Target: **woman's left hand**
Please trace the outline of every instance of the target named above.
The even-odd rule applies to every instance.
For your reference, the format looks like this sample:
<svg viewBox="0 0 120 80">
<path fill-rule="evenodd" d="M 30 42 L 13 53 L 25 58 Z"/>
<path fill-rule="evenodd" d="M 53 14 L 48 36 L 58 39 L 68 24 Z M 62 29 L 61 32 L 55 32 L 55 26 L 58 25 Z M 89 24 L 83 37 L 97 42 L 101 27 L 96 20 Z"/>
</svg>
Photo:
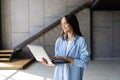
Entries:
<svg viewBox="0 0 120 80">
<path fill-rule="evenodd" d="M 71 62 L 69 63 L 74 63 L 74 59 L 72 58 L 61 56 L 56 56 L 51 59 L 52 61 L 57 60 L 65 60 Z"/>
<path fill-rule="evenodd" d="M 61 56 L 56 56 L 51 59 L 52 61 L 57 60 L 65 60 L 65 57 Z"/>
</svg>

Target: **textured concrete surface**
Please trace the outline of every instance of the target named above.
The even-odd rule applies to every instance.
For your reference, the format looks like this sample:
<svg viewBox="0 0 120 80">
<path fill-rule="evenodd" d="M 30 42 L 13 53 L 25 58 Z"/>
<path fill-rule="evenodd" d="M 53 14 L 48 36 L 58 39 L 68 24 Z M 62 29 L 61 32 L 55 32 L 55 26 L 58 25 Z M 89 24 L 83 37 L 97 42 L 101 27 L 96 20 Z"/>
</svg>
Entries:
<svg viewBox="0 0 120 80">
<path fill-rule="evenodd" d="M 54 67 L 48 67 L 43 65 L 38 62 L 34 62 L 33 64 L 29 65 L 26 69 L 20 70 L 0 70 L 0 80 L 53 80 L 54 71 Z M 120 80 L 120 75 L 119 77 L 120 71 L 120 61 L 90 61 L 90 62 L 89 66 L 85 69 L 84 73 L 83 80 Z"/>
</svg>

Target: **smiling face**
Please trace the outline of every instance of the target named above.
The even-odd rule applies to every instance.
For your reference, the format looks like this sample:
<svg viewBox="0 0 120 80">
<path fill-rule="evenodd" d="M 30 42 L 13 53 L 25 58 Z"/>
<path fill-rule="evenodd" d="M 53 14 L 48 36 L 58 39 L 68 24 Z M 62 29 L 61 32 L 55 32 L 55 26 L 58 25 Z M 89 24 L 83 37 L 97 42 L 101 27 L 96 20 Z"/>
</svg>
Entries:
<svg viewBox="0 0 120 80">
<path fill-rule="evenodd" d="M 71 25 L 67 22 L 65 17 L 64 16 L 61 20 L 62 30 L 63 28 L 64 33 L 67 33 L 72 31 L 72 29 Z"/>
</svg>

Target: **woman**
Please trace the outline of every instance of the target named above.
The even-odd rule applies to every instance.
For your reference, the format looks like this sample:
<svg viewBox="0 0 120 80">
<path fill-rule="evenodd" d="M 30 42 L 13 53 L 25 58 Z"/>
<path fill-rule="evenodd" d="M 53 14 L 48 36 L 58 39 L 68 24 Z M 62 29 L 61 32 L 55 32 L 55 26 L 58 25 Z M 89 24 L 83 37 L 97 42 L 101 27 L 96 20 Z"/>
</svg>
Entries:
<svg viewBox="0 0 120 80">
<path fill-rule="evenodd" d="M 82 80 L 83 75 L 83 71 L 86 66 L 88 65 L 89 59 L 89 54 L 88 47 L 83 36 L 82 35 L 80 31 L 78 22 L 76 16 L 72 14 L 64 16 L 61 20 L 61 23 L 63 31 L 62 35 L 56 40 L 55 49 L 55 57 L 52 58 L 53 62 L 55 60 L 65 60 L 71 63 L 61 64 L 56 64 L 55 68 L 54 79 L 55 80 Z M 43 64 L 46 64 L 47 63 L 43 58 Z"/>
</svg>

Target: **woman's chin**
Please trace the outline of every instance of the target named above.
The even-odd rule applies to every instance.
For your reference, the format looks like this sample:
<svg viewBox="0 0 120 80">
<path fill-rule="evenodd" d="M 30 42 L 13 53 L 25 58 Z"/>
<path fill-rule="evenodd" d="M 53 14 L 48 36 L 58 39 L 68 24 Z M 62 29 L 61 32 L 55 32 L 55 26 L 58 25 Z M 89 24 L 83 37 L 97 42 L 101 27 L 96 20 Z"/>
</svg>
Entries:
<svg viewBox="0 0 120 80">
<path fill-rule="evenodd" d="M 66 29 L 65 31 L 64 29 L 64 33 L 67 33 Z"/>
</svg>

